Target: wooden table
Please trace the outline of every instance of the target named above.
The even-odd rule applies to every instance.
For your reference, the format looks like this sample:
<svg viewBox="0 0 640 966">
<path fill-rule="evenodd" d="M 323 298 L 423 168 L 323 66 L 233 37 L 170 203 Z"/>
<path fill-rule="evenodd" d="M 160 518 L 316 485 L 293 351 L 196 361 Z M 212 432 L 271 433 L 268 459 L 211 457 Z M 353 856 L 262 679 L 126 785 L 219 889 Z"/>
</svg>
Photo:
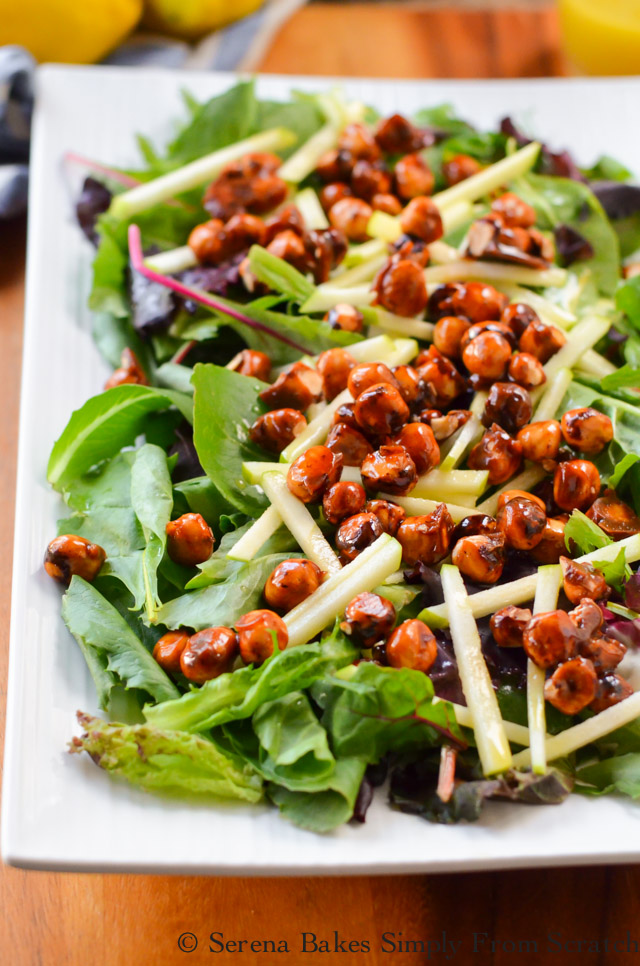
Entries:
<svg viewBox="0 0 640 966">
<path fill-rule="evenodd" d="M 3 869 L 0 878 L 0 962 L 20 966 L 118 966 L 183 963 L 187 955 L 177 947 L 178 936 L 190 930 L 201 942 L 185 961 L 304 966 L 316 962 L 402 966 L 426 963 L 426 955 L 416 952 L 381 953 L 378 939 L 384 931 L 403 939 L 447 937 L 465 943 L 453 961 L 478 966 L 551 962 L 567 966 L 627 963 L 637 958 L 626 952 L 605 951 L 603 943 L 639 933 L 635 926 L 640 900 L 640 870 L 630 867 L 381 878 L 267 880 L 54 874 Z M 493 77 L 532 76 L 564 72 L 553 8 L 505 9 L 488 13 L 385 5 L 333 5 L 305 7 L 286 25 L 264 59 L 264 69 L 273 72 L 421 77 Z M 0 515 L 1 619 L 5 630 L 9 623 L 9 595 L 23 297 L 24 223 L 5 224 L 0 231 L 0 394 L 2 418 L 0 422 L 0 489 L 3 511 Z M 285 955 L 229 952 L 212 959 L 207 938 L 211 932 L 223 932 L 226 939 L 286 938 L 292 953 Z M 301 931 L 333 939 L 334 929 L 342 939 L 369 941 L 372 952 L 306 956 L 299 952 Z M 600 940 L 601 951 L 579 950 L 575 941 Z M 0 679 L 5 697 L 6 649 L 0 649 Z M 562 954 L 554 943 L 547 952 L 547 935 L 561 942 L 574 941 Z M 473 933 L 484 935 L 473 953 Z M 416 819 L 415 835 L 425 832 Z"/>
</svg>

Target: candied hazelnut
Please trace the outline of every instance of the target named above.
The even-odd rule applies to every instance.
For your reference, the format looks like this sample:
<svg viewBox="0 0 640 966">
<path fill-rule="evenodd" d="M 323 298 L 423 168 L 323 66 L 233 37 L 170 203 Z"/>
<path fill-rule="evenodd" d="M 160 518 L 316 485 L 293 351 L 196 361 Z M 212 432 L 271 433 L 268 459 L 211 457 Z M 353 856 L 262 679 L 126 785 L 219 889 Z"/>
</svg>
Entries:
<svg viewBox="0 0 640 966">
<path fill-rule="evenodd" d="M 508 376 L 510 380 L 528 389 L 532 389 L 542 385 L 546 382 L 546 374 L 542 365 L 538 359 L 528 353 L 522 352 L 517 352 L 510 358 L 508 369 Z"/>
<path fill-rule="evenodd" d="M 382 307 L 395 314 L 407 317 L 419 316 L 427 306 L 427 289 L 423 271 L 420 266 L 408 258 L 398 258 L 394 257 L 381 270 L 375 278 L 373 286 L 377 294 L 377 301 Z"/>
<path fill-rule="evenodd" d="M 203 264 L 217 264 L 223 260 L 222 246 L 224 224 L 221 219 L 215 218 L 193 227 L 188 239 L 188 244 L 198 261 Z"/>
<path fill-rule="evenodd" d="M 374 135 L 377 144 L 385 153 L 397 155 L 417 151 L 424 145 L 424 134 L 403 116 L 397 113 L 378 122 Z"/>
<path fill-rule="evenodd" d="M 345 152 L 334 149 L 325 152 L 320 158 L 315 168 L 315 172 L 321 180 L 327 183 L 344 182 L 349 181 L 354 162 L 354 159 Z"/>
<path fill-rule="evenodd" d="M 508 191 L 493 201 L 491 205 L 491 210 L 500 214 L 506 226 L 511 227 L 530 228 L 535 224 L 536 218 L 535 210 L 528 204 L 519 197 Z"/>
<path fill-rule="evenodd" d="M 537 320 L 530 323 L 519 338 L 519 350 L 534 356 L 543 364 L 559 351 L 566 342 L 566 336 L 560 329 Z"/>
<path fill-rule="evenodd" d="M 488 481 L 492 486 L 506 482 L 519 470 L 522 460 L 522 445 L 495 423 L 490 430 L 485 432 L 480 442 L 473 447 L 468 458 L 468 465 L 470 469 L 488 470 L 489 474 Z"/>
<path fill-rule="evenodd" d="M 207 188 L 203 200 L 203 206 L 212 217 L 227 221 L 236 213 L 246 211 L 256 214 L 263 214 L 281 204 L 285 199 L 288 189 L 287 184 L 274 173 L 282 162 L 276 155 L 253 153 L 244 156 L 227 164 L 221 173 Z"/>
<path fill-rule="evenodd" d="M 307 420 L 301 412 L 294 409 L 286 408 L 271 411 L 259 417 L 252 426 L 249 432 L 249 436 L 252 442 L 264 449 L 276 453 L 282 452 L 307 426 Z"/>
<path fill-rule="evenodd" d="M 475 582 L 491 584 L 496 582 L 502 575 L 505 560 L 504 541 L 502 534 L 496 533 L 489 533 L 461 537 L 455 544 L 452 554 L 452 562 L 466 576 Z"/>
<path fill-rule="evenodd" d="M 264 597 L 269 606 L 284 611 L 289 611 L 311 595 L 319 587 L 323 577 L 323 571 L 311 560 L 294 558 L 283 561 L 275 567 L 268 578 L 264 588 Z"/>
<path fill-rule="evenodd" d="M 290 230 L 303 237 L 305 230 L 305 225 L 303 217 L 298 207 L 294 204 L 289 204 L 281 209 L 267 220 L 264 224 L 264 237 L 261 243 L 267 245 L 279 234 L 286 230 Z"/>
<path fill-rule="evenodd" d="M 559 463 L 555 471 L 553 485 L 553 495 L 557 506 L 563 510 L 571 511 L 575 508 L 583 510 L 590 506 L 600 493 L 600 478 L 598 470 L 592 462 L 585 460 L 571 460 Z"/>
<path fill-rule="evenodd" d="M 604 616 L 601 608 L 592 598 L 584 597 L 574 609 L 569 612 L 569 616 L 582 635 L 585 641 L 597 634 L 604 622 Z"/>
<path fill-rule="evenodd" d="M 345 233 L 348 240 L 355 242 L 364 242 L 367 238 L 367 227 L 373 211 L 370 205 L 362 199 L 351 197 L 344 197 L 332 206 L 328 214 L 331 225 Z"/>
<path fill-rule="evenodd" d="M 450 438 L 455 432 L 468 422 L 472 413 L 468 410 L 451 410 L 444 415 L 438 414 L 425 419 L 423 414 L 421 414 L 421 421 L 428 422 L 432 429 L 436 440 L 440 442 Z"/>
<path fill-rule="evenodd" d="M 558 456 L 561 439 L 560 423 L 556 420 L 544 420 L 531 423 L 523 427 L 518 431 L 517 438 L 521 445 L 524 458 L 534 462 L 541 462 L 549 460 L 555 460 Z"/>
<path fill-rule="evenodd" d="M 412 409 L 424 404 L 425 400 L 429 393 L 427 387 L 419 373 L 414 367 L 407 365 L 401 365 L 393 368 L 392 372 L 396 382 L 397 387 L 408 406 Z"/>
<path fill-rule="evenodd" d="M 587 517 L 592 520 L 609 536 L 616 541 L 640 532 L 640 520 L 631 507 L 618 498 L 612 491 L 605 491 L 604 495 L 597 498 L 586 513 Z"/>
<path fill-rule="evenodd" d="M 395 608 L 391 602 L 375 593 L 364 592 L 358 595 L 351 600 L 345 611 L 345 620 L 340 627 L 362 648 L 369 648 L 379 641 L 385 640 L 393 628 L 396 618 Z"/>
<path fill-rule="evenodd" d="M 414 153 L 400 158 L 396 164 L 394 170 L 396 193 L 404 200 L 409 200 L 419 196 L 425 196 L 431 194 L 434 188 L 435 180 L 433 173 L 420 154 Z"/>
<path fill-rule="evenodd" d="M 498 424 L 510 434 L 515 433 L 528 422 L 532 414 L 532 401 L 529 392 L 521 386 L 515 384 L 500 382 L 496 382 L 490 388 L 482 417 L 482 422 L 487 428 L 493 424 Z"/>
<path fill-rule="evenodd" d="M 214 543 L 213 532 L 200 513 L 187 513 L 166 524 L 167 544 L 167 551 L 169 556 L 174 562 L 188 567 L 192 567 L 209 559 L 213 551 Z"/>
<path fill-rule="evenodd" d="M 608 416 L 590 407 L 581 407 L 569 411 L 564 414 L 561 421 L 562 434 L 567 444 L 585 453 L 594 454 L 600 453 L 613 438 L 613 428 L 611 420 Z"/>
<path fill-rule="evenodd" d="M 490 628 L 496 643 L 502 647 L 522 647 L 524 630 L 533 616 L 530 609 L 509 605 L 494 613 L 490 620 Z"/>
<path fill-rule="evenodd" d="M 529 658 L 539 667 L 544 669 L 552 667 L 573 657 L 577 649 L 580 634 L 566 612 L 562 610 L 555 610 L 534 615 L 524 630 L 523 637 L 523 646 Z"/>
<path fill-rule="evenodd" d="M 377 517 L 385 533 L 395 536 L 398 528 L 406 516 L 406 512 L 403 508 L 396 504 L 382 499 L 373 499 L 366 502 L 364 509 L 365 512 L 372 513 Z"/>
<path fill-rule="evenodd" d="M 409 409 L 398 389 L 388 383 L 378 383 L 368 387 L 358 395 L 355 403 L 354 412 L 357 422 L 365 432 L 380 436 L 396 434 L 408 420 L 410 413 Z"/>
<path fill-rule="evenodd" d="M 353 193 L 349 185 L 343 182 L 335 182 L 325 185 L 320 191 L 319 196 L 321 204 L 326 213 L 333 205 L 344 198 L 351 197 Z"/>
<path fill-rule="evenodd" d="M 432 243 L 443 236 L 443 225 L 440 211 L 433 200 L 425 196 L 413 197 L 400 216 L 400 222 L 402 229 L 407 235 L 419 238 L 427 244 Z"/>
<path fill-rule="evenodd" d="M 375 194 L 386 194 L 390 192 L 392 184 L 392 178 L 382 162 L 361 159 L 356 162 L 352 170 L 350 182 L 353 194 L 370 202 Z"/>
<path fill-rule="evenodd" d="M 364 485 L 368 490 L 373 492 L 380 490 L 393 494 L 406 494 L 416 485 L 418 475 L 415 464 L 405 447 L 400 445 L 384 445 L 366 457 L 361 466 L 361 473 Z"/>
<path fill-rule="evenodd" d="M 371 199 L 370 203 L 373 209 L 384 212 L 394 217 L 399 215 L 402 210 L 402 204 L 396 196 L 390 193 L 375 193 Z"/>
<path fill-rule="evenodd" d="M 144 370 L 135 353 L 131 349 L 127 347 L 121 353 L 120 367 L 115 370 L 105 383 L 104 389 L 107 390 L 116 386 L 126 384 L 149 385 L 149 381 Z"/>
<path fill-rule="evenodd" d="M 452 542 L 454 543 L 463 537 L 484 534 L 496 533 L 498 529 L 497 523 L 494 517 L 480 513 L 470 513 L 457 524 L 453 533 Z"/>
<path fill-rule="evenodd" d="M 347 253 L 348 241 L 343 232 L 335 228 L 326 229 L 309 229 L 303 236 L 307 264 L 307 268 L 312 272 L 315 283 L 319 284 L 328 281 L 331 270 L 341 263 Z"/>
<path fill-rule="evenodd" d="M 461 182 L 478 173 L 482 170 L 481 164 L 474 158 L 466 154 L 458 154 L 443 163 L 442 169 L 444 177 L 448 186 L 452 186 Z"/>
<path fill-rule="evenodd" d="M 347 387 L 349 374 L 356 364 L 355 360 L 346 349 L 335 347 L 320 354 L 316 365 L 317 371 L 323 376 L 323 388 L 325 399 L 330 402 Z"/>
<path fill-rule="evenodd" d="M 419 561 L 428 565 L 435 563 L 444 558 L 448 552 L 454 527 L 453 521 L 445 504 L 439 504 L 435 511 L 425 515 L 405 518 L 400 525 L 396 533 L 396 538 L 403 548 L 403 558 L 407 564 L 412 565 Z"/>
<path fill-rule="evenodd" d="M 394 438 L 394 442 L 406 449 L 414 463 L 418 474 L 422 475 L 439 464 L 440 460 L 440 451 L 431 427 L 421 422 L 414 422 L 405 425 Z"/>
<path fill-rule="evenodd" d="M 460 315 L 466 317 L 473 323 L 499 319 L 503 311 L 509 303 L 508 297 L 491 286 L 482 282 L 457 282 L 440 285 L 436 288 L 429 298 L 428 311 L 430 317 L 436 319 L 448 315 Z"/>
<path fill-rule="evenodd" d="M 189 637 L 180 655 L 180 669 L 186 678 L 195 683 L 203 683 L 231 670 L 232 665 L 238 652 L 238 639 L 236 634 L 231 628 L 220 626 L 203 629 Z"/>
<path fill-rule="evenodd" d="M 499 321 L 485 320 L 486 321 L 473 323 L 463 335 L 459 346 L 462 354 L 471 341 L 488 332 L 498 334 L 509 344 L 510 349 L 514 349 L 516 345 L 516 340 L 511 329 L 504 323 Z"/>
<path fill-rule="evenodd" d="M 607 673 L 600 678 L 597 683 L 595 696 L 589 706 L 590 710 L 597 714 L 618 703 L 631 696 L 634 692 L 632 685 L 620 675 L 615 673 Z"/>
<path fill-rule="evenodd" d="M 581 602 L 584 597 L 596 600 L 603 598 L 607 595 L 608 587 L 603 574 L 590 564 L 571 559 L 565 556 L 561 556 L 559 561 L 562 568 L 563 578 L 563 588 L 566 596 L 572 603 L 577 604 Z"/>
<path fill-rule="evenodd" d="M 271 610 L 261 609 L 251 611 L 242 616 L 236 623 L 240 653 L 243 661 L 247 664 L 252 664 L 260 665 L 274 653 L 274 636 L 279 650 L 285 649 L 288 642 L 288 629 L 282 618 Z"/>
<path fill-rule="evenodd" d="M 360 333 L 364 325 L 364 316 L 359 310 L 352 306 L 345 303 L 339 303 L 327 312 L 324 318 L 332 328 L 344 331 Z"/>
<path fill-rule="evenodd" d="M 310 503 L 319 502 L 327 489 L 339 479 L 343 463 L 342 455 L 334 452 L 327 446 L 317 445 L 309 448 L 290 465 L 287 476 L 287 484 L 290 492 L 304 503 Z"/>
<path fill-rule="evenodd" d="M 90 583 L 94 580 L 106 558 L 106 554 L 102 547 L 87 540 L 79 535 L 66 534 L 54 538 L 48 545 L 44 559 L 44 567 L 49 576 L 68 587 L 73 576 L 77 575 Z"/>
<path fill-rule="evenodd" d="M 533 549 L 542 539 L 547 519 L 545 511 L 535 501 L 520 497 L 516 497 L 505 504 L 497 513 L 497 521 L 498 527 L 503 534 L 507 546 L 517 550 L 527 551 Z"/>
<path fill-rule="evenodd" d="M 386 364 L 378 362 L 357 363 L 349 372 L 347 385 L 352 396 L 355 399 L 365 390 L 376 384 L 387 383 L 397 389 L 399 388 L 398 382 L 392 371 Z"/>
<path fill-rule="evenodd" d="M 500 316 L 500 320 L 509 326 L 518 340 L 521 336 L 530 323 L 535 322 L 540 322 L 539 317 L 533 308 L 524 303 L 517 302 L 507 305 L 503 310 Z"/>
<path fill-rule="evenodd" d="M 243 349 L 228 363 L 227 368 L 238 373 L 265 381 L 269 379 L 271 368 L 271 362 L 268 356 L 264 353 L 257 350 Z"/>
<path fill-rule="evenodd" d="M 367 456 L 373 453 L 373 448 L 367 439 L 359 430 L 344 422 L 339 422 L 334 425 L 330 431 L 326 441 L 326 446 L 333 452 L 342 456 L 344 465 L 349 466 L 360 466 Z"/>
<path fill-rule="evenodd" d="M 488 380 L 501 379 L 505 374 L 511 354 L 511 348 L 507 340 L 497 332 L 485 331 L 468 342 L 462 353 L 462 359 L 469 372 L 479 375 Z"/>
<path fill-rule="evenodd" d="M 362 512 L 346 519 L 340 524 L 335 537 L 336 546 L 342 557 L 348 561 L 354 560 L 358 555 L 382 535 L 383 531 L 381 524 L 375 515 L 371 513 Z"/>
<path fill-rule="evenodd" d="M 295 267 L 298 271 L 305 272 L 308 266 L 307 255 L 303 238 L 294 231 L 288 229 L 278 233 L 269 243 L 266 247 L 267 251 Z"/>
<path fill-rule="evenodd" d="M 331 486 L 325 493 L 323 499 L 323 509 L 325 517 L 329 523 L 336 525 L 346 518 L 361 512 L 364 508 L 366 500 L 366 494 L 364 488 L 359 483 L 344 481 L 339 481 Z"/>
<path fill-rule="evenodd" d="M 610 636 L 595 637 L 580 643 L 580 654 L 592 662 L 598 673 L 602 673 L 614 670 L 621 662 L 627 650 L 626 646 L 620 641 L 611 637 Z"/>
<path fill-rule="evenodd" d="M 349 123 L 342 131 L 339 138 L 338 146 L 339 150 L 345 152 L 355 159 L 377 160 L 380 155 L 380 149 L 372 133 L 364 125 L 357 123 Z"/>
<path fill-rule="evenodd" d="M 538 496 L 525 490 L 513 489 L 509 489 L 501 492 L 498 498 L 498 502 L 497 507 L 498 511 L 504 508 L 511 500 L 518 499 L 522 499 L 532 501 L 544 511 L 546 512 L 546 506 L 543 500 Z"/>
<path fill-rule="evenodd" d="M 459 358 L 461 354 L 461 342 L 464 335 L 470 327 L 470 323 L 467 319 L 457 316 L 442 316 L 435 325 L 433 335 L 433 343 L 438 350 L 447 357 L 454 359 Z"/>
<path fill-rule="evenodd" d="M 581 657 L 577 657 L 562 663 L 545 683 L 544 688 L 544 695 L 546 700 L 559 710 L 568 715 L 573 715 L 577 714 L 589 705 L 595 698 L 597 687 L 597 677 L 595 669 L 591 661 Z"/>
<path fill-rule="evenodd" d="M 287 367 L 285 371 L 280 374 L 272 385 L 261 391 L 259 395 L 264 404 L 270 409 L 291 408 L 302 411 L 306 410 L 311 403 L 319 400 L 321 396 L 323 387 L 323 379 L 321 373 L 304 363 L 298 361 Z"/>
<path fill-rule="evenodd" d="M 387 640 L 386 649 L 386 656 L 389 666 L 396 668 L 408 668 L 426 673 L 431 669 L 437 657 L 437 645 L 435 636 L 429 627 L 417 618 L 402 622 L 393 632 Z"/>
<path fill-rule="evenodd" d="M 543 531 L 541 540 L 532 551 L 532 555 L 537 562 L 541 564 L 554 564 L 559 562 L 560 558 L 566 551 L 564 536 L 565 520 L 558 518 L 548 517 L 545 527 Z"/>
<path fill-rule="evenodd" d="M 169 674 L 174 674 L 180 672 L 180 658 L 189 640 L 189 636 L 185 630 L 177 630 L 167 632 L 157 640 L 153 650 L 153 656 L 157 663 Z"/>
<path fill-rule="evenodd" d="M 416 367 L 420 376 L 430 389 L 433 395 L 435 406 L 439 409 L 445 408 L 453 402 L 466 388 L 466 383 L 464 378 L 450 360 L 440 353 L 436 347 L 432 345 L 427 352 L 421 352 L 416 361 Z"/>
</svg>

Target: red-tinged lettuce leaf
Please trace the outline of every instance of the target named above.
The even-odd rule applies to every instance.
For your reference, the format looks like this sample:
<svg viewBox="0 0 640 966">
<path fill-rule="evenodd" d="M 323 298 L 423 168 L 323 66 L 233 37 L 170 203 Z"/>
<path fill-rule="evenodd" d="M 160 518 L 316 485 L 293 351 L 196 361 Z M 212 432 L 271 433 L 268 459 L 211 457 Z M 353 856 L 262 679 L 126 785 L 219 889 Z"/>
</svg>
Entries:
<svg viewBox="0 0 640 966">
<path fill-rule="evenodd" d="M 567 267 L 579 261 L 589 260 L 594 257 L 595 252 L 590 242 L 574 228 L 569 225 L 561 224 L 554 229 L 554 235 L 557 253 L 559 257 L 560 264 Z"/>
<path fill-rule="evenodd" d="M 84 733 L 70 742 L 69 749 L 71 753 L 87 752 L 95 763 L 111 775 L 147 791 L 161 792 L 188 797 L 203 795 L 255 803 L 262 799 L 262 780 L 249 765 L 225 751 L 210 739 L 188 733 L 155 730 L 147 725 L 129 725 L 110 722 L 79 712 L 78 719 Z"/>
<path fill-rule="evenodd" d="M 635 611 L 640 612 L 640 573 L 635 573 L 626 581 L 624 592 L 624 599 L 626 606 Z"/>
<path fill-rule="evenodd" d="M 96 246 L 99 241 L 99 236 L 96 230 L 96 224 L 99 216 L 107 211 L 111 203 L 112 195 L 108 188 L 103 183 L 92 177 L 86 177 L 81 192 L 76 203 L 76 216 L 81 229 L 87 238 Z"/>
</svg>

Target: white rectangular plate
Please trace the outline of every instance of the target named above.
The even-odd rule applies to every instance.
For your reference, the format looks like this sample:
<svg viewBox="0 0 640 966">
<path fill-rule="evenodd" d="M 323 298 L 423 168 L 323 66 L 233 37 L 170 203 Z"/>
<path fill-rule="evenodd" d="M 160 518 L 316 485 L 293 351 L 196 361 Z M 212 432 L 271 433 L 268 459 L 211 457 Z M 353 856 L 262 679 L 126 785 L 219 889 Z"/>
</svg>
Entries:
<svg viewBox="0 0 640 966">
<path fill-rule="evenodd" d="M 590 800 L 576 796 L 557 808 L 491 804 L 477 825 L 439 826 L 390 810 L 380 794 L 362 826 L 346 826 L 329 836 L 318 836 L 291 826 L 270 807 L 202 806 L 165 801 L 111 780 L 85 756 L 71 758 L 64 750 L 75 729 L 75 710 L 97 711 L 94 690 L 79 650 L 60 619 L 60 591 L 44 573 L 41 557 L 63 507 L 44 479 L 48 452 L 74 410 L 101 387 L 108 372 L 92 342 L 86 301 L 91 251 L 74 223 L 61 160 L 66 150 L 122 166 L 136 161 L 134 132 L 144 132 L 159 142 L 170 135 L 174 121 L 184 115 L 179 93 L 185 86 L 201 99 L 225 89 L 234 79 L 229 75 L 190 74 L 130 69 L 46 67 L 39 71 L 31 170 L 26 321 L 17 498 L 8 719 L 5 768 L 2 839 L 5 862 L 34 868 L 224 874 L 341 874 L 463 870 L 639 860 L 640 854 L 640 806 L 616 798 Z M 383 113 L 412 111 L 451 100 L 461 115 L 483 127 L 511 113 L 556 147 L 570 147 L 583 163 L 590 163 L 601 153 L 609 153 L 640 173 L 639 80 L 342 82 L 348 93 L 375 105 Z M 331 83 L 326 79 L 264 77 L 259 80 L 261 94 L 286 99 L 290 88 L 323 89 Z"/>
</svg>

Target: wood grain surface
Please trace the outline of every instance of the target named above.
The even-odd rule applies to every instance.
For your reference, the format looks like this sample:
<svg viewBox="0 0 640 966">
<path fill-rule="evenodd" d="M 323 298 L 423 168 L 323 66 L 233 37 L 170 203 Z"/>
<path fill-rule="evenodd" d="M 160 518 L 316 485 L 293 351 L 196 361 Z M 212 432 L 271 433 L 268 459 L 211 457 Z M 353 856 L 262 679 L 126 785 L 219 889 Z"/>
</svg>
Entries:
<svg viewBox="0 0 640 966">
<path fill-rule="evenodd" d="M 148 964 L 211 963 L 307 966 L 317 963 L 405 966 L 446 961 L 477 966 L 551 963 L 572 966 L 631 963 L 640 957 L 632 942 L 639 937 L 640 869 L 621 867 L 404 877 L 367 877 L 336 879 L 241 879 L 53 874 L 3 868 L 0 874 L 0 963 L 15 966 L 141 966 Z M 334 4 L 302 8 L 284 28 L 264 60 L 264 69 L 273 72 L 413 77 L 530 76 L 563 72 L 556 20 L 552 8 L 481 13 L 396 7 Z M 0 227 L 0 498 L 0 622 L 5 631 L 0 649 L 1 700 L 4 706 L 6 673 L 22 315 L 25 226 L 21 221 Z M 207 937 L 221 932 L 226 940 L 286 940 L 289 954 L 236 948 L 224 953 Z M 351 952 L 301 952 L 302 932 L 328 940 L 333 951 L 334 937 L 362 944 Z M 430 954 L 397 944 L 419 939 L 443 942 L 460 944 L 448 959 L 432 945 Z M 180 950 L 177 939 L 187 931 L 198 937 L 198 947 L 189 953 Z M 395 952 L 380 940 L 384 933 L 394 933 Z M 418 819 L 414 834 L 423 833 Z M 217 834 L 212 814 L 211 835 Z"/>
</svg>

